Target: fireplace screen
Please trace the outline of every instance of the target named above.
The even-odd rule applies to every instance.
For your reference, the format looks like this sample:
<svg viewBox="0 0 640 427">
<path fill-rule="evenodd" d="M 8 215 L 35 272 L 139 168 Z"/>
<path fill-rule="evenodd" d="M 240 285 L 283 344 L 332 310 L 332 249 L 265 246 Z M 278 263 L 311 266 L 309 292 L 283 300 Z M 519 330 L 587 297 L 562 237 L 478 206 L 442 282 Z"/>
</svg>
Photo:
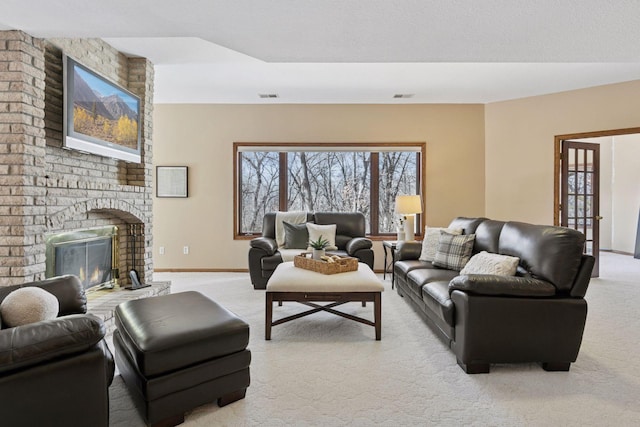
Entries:
<svg viewBox="0 0 640 427">
<path fill-rule="evenodd" d="M 79 277 L 83 284 L 85 289 L 107 282 L 111 281 L 112 252 L 111 241 L 110 237 L 94 241 L 74 243 L 75 242 L 58 245 L 55 249 L 55 275 L 73 274 Z"/>
<path fill-rule="evenodd" d="M 100 285 L 113 287 L 116 273 L 114 265 L 117 231 L 117 227 L 104 227 L 97 229 L 91 229 L 57 234 L 47 239 L 47 277 L 69 274 L 78 276 L 86 289 L 92 288 Z"/>
</svg>

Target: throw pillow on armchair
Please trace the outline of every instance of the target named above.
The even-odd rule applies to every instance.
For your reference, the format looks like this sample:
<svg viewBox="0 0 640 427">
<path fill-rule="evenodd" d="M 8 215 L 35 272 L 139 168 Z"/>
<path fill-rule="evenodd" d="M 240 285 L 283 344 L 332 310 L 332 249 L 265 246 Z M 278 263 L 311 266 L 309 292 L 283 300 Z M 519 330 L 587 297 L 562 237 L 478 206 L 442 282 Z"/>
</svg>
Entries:
<svg viewBox="0 0 640 427">
<path fill-rule="evenodd" d="M 336 224 L 324 225 L 307 223 L 307 227 L 309 232 L 309 241 L 317 241 L 321 237 L 329 242 L 329 245 L 325 249 L 330 251 L 338 249 L 335 243 L 336 235 Z M 308 248 L 309 250 L 312 248 Z"/>
</svg>

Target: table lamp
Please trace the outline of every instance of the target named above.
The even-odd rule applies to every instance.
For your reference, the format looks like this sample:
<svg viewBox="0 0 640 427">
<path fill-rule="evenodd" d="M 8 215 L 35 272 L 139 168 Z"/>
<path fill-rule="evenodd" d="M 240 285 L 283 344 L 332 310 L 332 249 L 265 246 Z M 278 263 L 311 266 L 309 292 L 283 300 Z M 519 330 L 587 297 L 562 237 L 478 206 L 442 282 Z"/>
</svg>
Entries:
<svg viewBox="0 0 640 427">
<path fill-rule="evenodd" d="M 396 213 L 403 216 L 404 220 L 405 239 L 408 241 L 415 241 L 415 215 L 422 212 L 422 203 L 419 195 L 400 195 L 396 197 L 395 209 Z"/>
</svg>

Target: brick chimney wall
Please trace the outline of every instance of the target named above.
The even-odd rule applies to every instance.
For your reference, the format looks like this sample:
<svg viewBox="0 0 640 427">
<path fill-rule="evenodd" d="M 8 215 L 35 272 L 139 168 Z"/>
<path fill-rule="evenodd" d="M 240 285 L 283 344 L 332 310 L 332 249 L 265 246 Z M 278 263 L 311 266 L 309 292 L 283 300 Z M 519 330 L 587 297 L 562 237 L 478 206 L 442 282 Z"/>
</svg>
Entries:
<svg viewBox="0 0 640 427">
<path fill-rule="evenodd" d="M 45 278 L 45 239 L 48 234 L 107 225 L 116 225 L 119 229 L 120 253 L 119 265 L 121 278 L 125 278 L 127 270 L 134 267 L 144 280 L 152 281 L 152 153 L 153 65 L 145 58 L 129 58 L 99 39 L 38 39 L 20 31 L 0 31 L 0 287 Z M 140 165 L 109 158 L 63 149 L 63 86 L 62 57 L 63 53 L 141 97 L 142 112 L 141 129 L 144 159 Z M 144 224 L 144 244 L 136 249 L 137 266 L 131 266 L 127 224 Z"/>
</svg>

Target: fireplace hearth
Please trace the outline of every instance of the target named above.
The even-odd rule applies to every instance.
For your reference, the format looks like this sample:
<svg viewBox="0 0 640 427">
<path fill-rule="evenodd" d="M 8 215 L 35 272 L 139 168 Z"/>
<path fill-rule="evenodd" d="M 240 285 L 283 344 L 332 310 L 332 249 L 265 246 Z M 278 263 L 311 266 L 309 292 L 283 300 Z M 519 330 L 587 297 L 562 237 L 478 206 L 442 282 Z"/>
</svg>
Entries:
<svg viewBox="0 0 640 427">
<path fill-rule="evenodd" d="M 52 277 L 67 274 L 73 274 L 80 278 L 85 290 L 91 289 L 112 288 L 116 285 L 119 276 L 118 269 L 118 228 L 114 226 L 102 227 L 54 234 L 46 238 L 46 277 Z"/>
</svg>

